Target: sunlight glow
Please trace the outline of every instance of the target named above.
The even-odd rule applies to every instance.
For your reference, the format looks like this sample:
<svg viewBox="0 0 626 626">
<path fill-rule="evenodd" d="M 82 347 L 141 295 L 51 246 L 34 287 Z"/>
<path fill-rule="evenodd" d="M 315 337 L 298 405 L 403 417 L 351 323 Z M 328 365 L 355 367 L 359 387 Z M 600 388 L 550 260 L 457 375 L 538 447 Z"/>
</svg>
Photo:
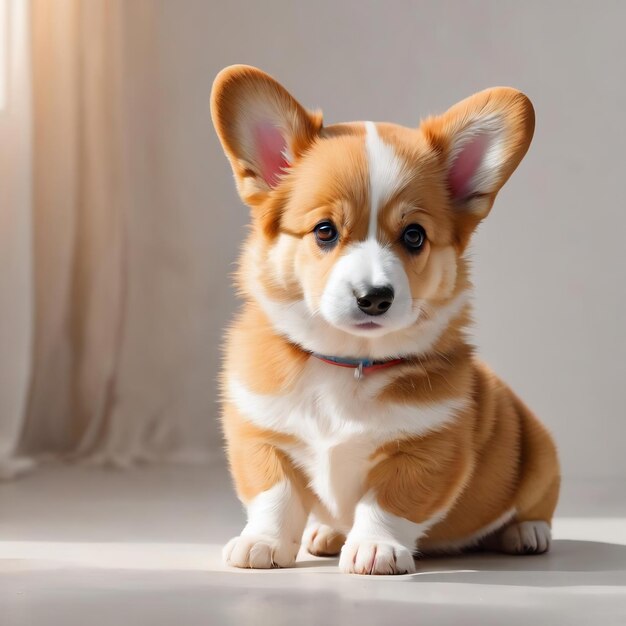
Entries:
<svg viewBox="0 0 626 626">
<path fill-rule="evenodd" d="M 179 543 L 167 541 L 148 542 L 140 540 L 108 541 L 26 540 L 13 540 L 1 539 L 0 544 L 0 574 L 20 570 L 56 570 L 66 568 L 81 568 L 115 570 L 234 572 L 245 574 L 253 570 L 234 570 L 223 565 L 221 557 L 221 544 L 211 543 Z M 555 540 L 595 542 L 612 544 L 612 551 L 617 546 L 626 544 L 626 519 L 622 517 L 608 518 L 557 518 L 553 526 Z M 464 557 L 450 557 L 450 559 L 429 561 L 428 566 L 415 575 L 426 580 L 434 573 L 445 575 L 477 573 L 476 563 L 467 562 Z M 336 559 L 320 559 L 309 556 L 303 548 L 298 557 L 300 569 L 314 567 L 317 573 L 338 574 Z M 569 560 L 571 555 L 569 551 L 553 552 L 553 558 Z M 279 570 L 275 575 L 293 575 L 294 569 Z"/>
<path fill-rule="evenodd" d="M 65 567 L 75 567 L 124 570 L 195 571 L 220 571 L 224 568 L 219 557 L 222 547 L 215 544 L 194 544 L 142 542 L 77 542 L 55 541 L 0 541 L 0 572 L 9 571 L 20 563 L 28 565 L 28 569 L 57 569 Z"/>
<path fill-rule="evenodd" d="M 0 112 L 6 107 L 7 95 L 8 54 L 8 0 L 0 0 Z"/>
</svg>

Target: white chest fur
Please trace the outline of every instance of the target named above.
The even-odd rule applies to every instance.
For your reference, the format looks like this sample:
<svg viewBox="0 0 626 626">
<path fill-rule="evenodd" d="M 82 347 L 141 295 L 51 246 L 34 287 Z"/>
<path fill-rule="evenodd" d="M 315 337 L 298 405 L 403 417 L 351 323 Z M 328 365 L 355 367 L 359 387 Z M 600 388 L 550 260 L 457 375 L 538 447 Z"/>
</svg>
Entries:
<svg viewBox="0 0 626 626">
<path fill-rule="evenodd" d="M 381 390 L 397 372 L 397 368 L 367 374 L 360 380 L 355 379 L 353 369 L 334 366 L 311 358 L 298 382 L 282 395 L 264 395 L 253 392 L 233 376 L 229 381 L 228 390 L 230 399 L 243 416 L 258 426 L 294 436 L 299 442 L 284 450 L 306 474 L 314 491 L 338 527 L 350 527 L 355 505 L 362 495 L 365 478 L 372 465 L 372 455 L 380 445 L 395 438 L 418 435 L 441 426 L 452 419 L 465 404 L 465 400 L 459 398 L 425 406 L 380 402 L 377 398 Z"/>
</svg>

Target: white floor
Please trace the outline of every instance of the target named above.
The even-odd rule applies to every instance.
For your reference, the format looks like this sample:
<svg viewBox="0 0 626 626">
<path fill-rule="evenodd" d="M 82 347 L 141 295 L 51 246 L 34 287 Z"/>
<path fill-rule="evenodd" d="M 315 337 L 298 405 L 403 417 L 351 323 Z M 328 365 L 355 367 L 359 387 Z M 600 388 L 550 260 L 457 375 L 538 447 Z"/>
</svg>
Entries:
<svg viewBox="0 0 626 626">
<path fill-rule="evenodd" d="M 405 623 L 471 625 L 626 625 L 626 484 L 615 482 L 566 482 L 554 530 L 555 540 L 552 552 L 546 556 L 506 557 L 498 555 L 478 555 L 421 561 L 416 575 L 393 577 L 344 576 L 336 570 L 336 559 L 318 559 L 302 553 L 297 569 L 247 572 L 225 568 L 220 562 L 220 546 L 240 529 L 244 517 L 221 464 L 200 468 L 143 468 L 126 473 L 86 467 L 50 467 L 14 483 L 0 484 L 0 626 L 98 626 L 124 624 L 193 626 L 197 624 L 350 625 Z"/>
</svg>

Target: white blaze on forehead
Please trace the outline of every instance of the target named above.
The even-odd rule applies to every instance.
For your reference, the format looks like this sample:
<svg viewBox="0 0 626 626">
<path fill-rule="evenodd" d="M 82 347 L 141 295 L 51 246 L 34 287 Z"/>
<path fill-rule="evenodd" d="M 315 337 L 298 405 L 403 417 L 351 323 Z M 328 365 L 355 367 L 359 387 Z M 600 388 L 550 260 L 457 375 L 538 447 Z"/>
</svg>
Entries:
<svg viewBox="0 0 626 626">
<path fill-rule="evenodd" d="M 367 121 L 365 125 L 366 129 L 366 151 L 369 171 L 370 213 L 368 238 L 376 239 L 378 216 L 379 209 L 385 202 L 406 185 L 410 175 L 408 167 L 395 152 L 392 147 L 382 141 L 373 122 Z"/>
</svg>

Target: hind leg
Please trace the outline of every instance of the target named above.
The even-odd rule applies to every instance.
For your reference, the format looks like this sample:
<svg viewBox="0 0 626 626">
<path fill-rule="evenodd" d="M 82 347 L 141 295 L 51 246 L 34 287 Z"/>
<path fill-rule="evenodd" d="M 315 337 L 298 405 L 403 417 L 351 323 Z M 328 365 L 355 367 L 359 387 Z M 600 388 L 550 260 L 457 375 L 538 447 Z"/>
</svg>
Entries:
<svg viewBox="0 0 626 626">
<path fill-rule="evenodd" d="M 335 556 L 339 554 L 346 538 L 344 534 L 327 525 L 315 521 L 305 529 L 302 543 L 304 544 L 309 553 L 315 556 Z"/>
<path fill-rule="evenodd" d="M 499 551 L 508 554 L 522 555 L 529 554 L 541 554 L 546 552 L 550 549 L 551 541 L 551 520 L 558 499 L 559 485 L 560 480 L 557 476 L 539 501 L 525 509 L 520 507 L 513 521 L 488 538 L 485 543 L 486 548 Z"/>
<path fill-rule="evenodd" d="M 515 397 L 521 417 L 522 433 L 521 442 L 522 464 L 521 478 L 514 501 L 516 513 L 513 520 L 493 535 L 488 542 L 490 548 L 509 554 L 540 554 L 549 551 L 551 540 L 551 522 L 558 500 L 560 484 L 560 475 L 558 459 L 554 442 L 546 429 L 519 400 Z"/>
<path fill-rule="evenodd" d="M 497 533 L 495 537 L 496 542 L 494 548 L 504 553 L 513 555 L 540 554 L 548 551 L 551 543 L 551 529 L 548 522 L 540 520 L 533 520 L 531 521 L 515 522 L 509 525 Z"/>
</svg>

